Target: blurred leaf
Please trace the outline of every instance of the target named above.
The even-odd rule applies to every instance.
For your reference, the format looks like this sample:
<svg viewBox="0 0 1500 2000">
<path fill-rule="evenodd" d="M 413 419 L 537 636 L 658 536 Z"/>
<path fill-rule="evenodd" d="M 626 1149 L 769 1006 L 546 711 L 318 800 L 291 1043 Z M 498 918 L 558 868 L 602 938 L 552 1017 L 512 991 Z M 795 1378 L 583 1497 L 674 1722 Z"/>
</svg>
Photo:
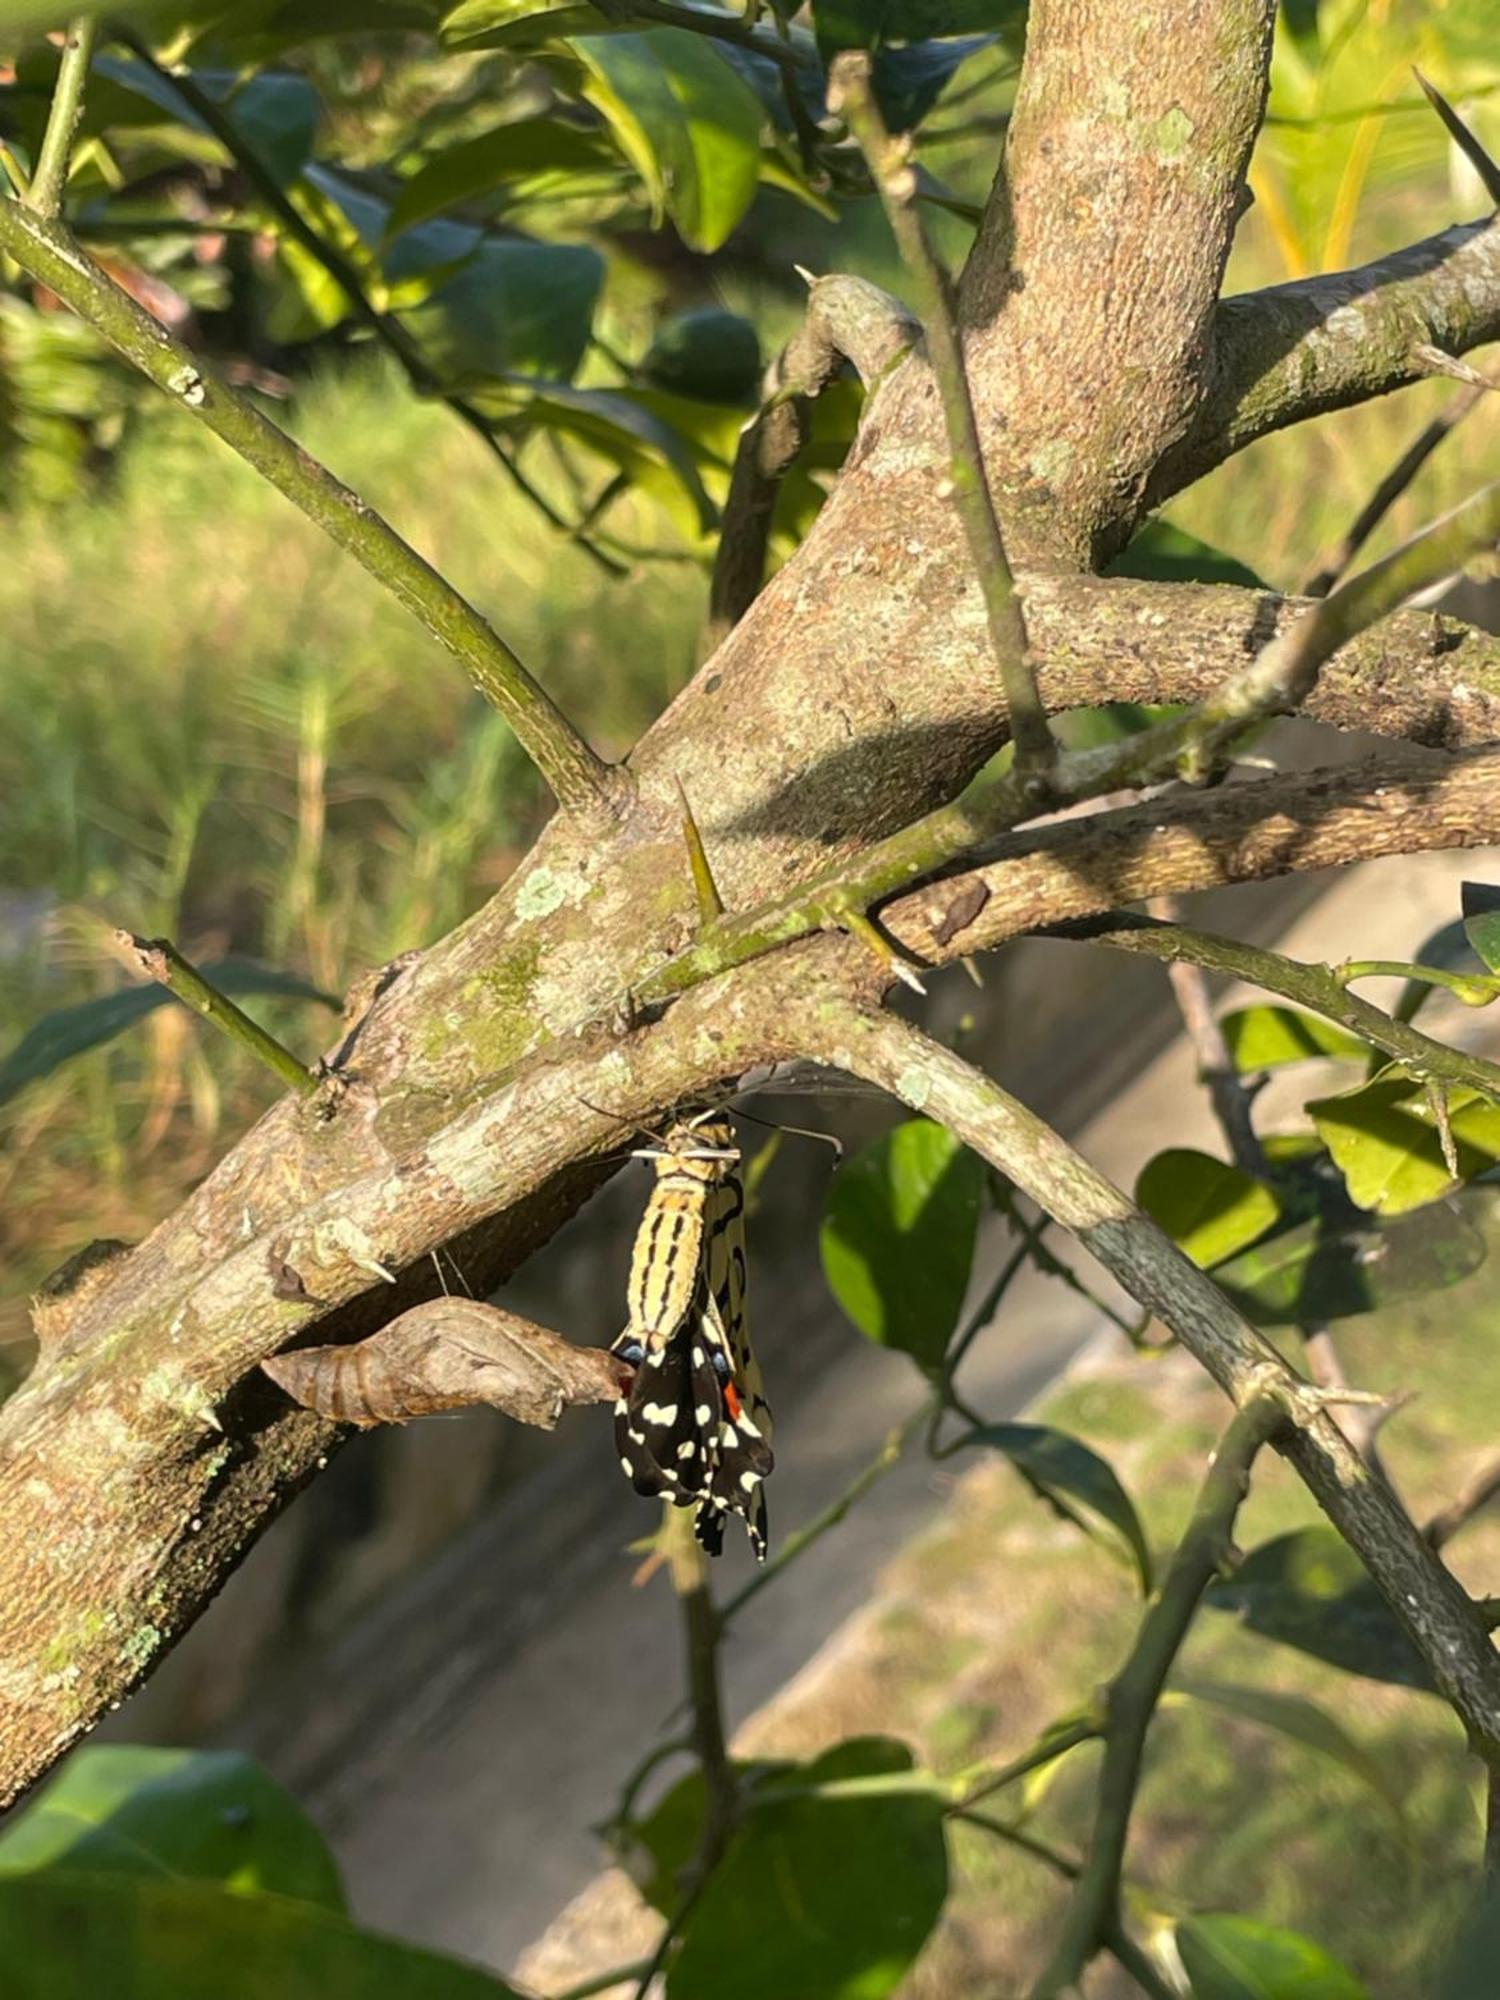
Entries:
<svg viewBox="0 0 1500 2000">
<path fill-rule="evenodd" d="M 1151 1555 L 1134 1506 L 1110 1464 L 1077 1438 L 1050 1427 L 1014 1422 L 985 1425 L 961 1438 L 964 1446 L 985 1446 L 1004 1454 L 1036 1494 L 1070 1522 L 1111 1546 L 1117 1554 L 1122 1549 L 1136 1571 L 1143 1594 L 1149 1593 L 1152 1581 Z"/>
<path fill-rule="evenodd" d="M 214 1881 L 240 1895 L 272 1892 L 342 1912 L 346 1905 L 336 1866 L 318 1830 L 293 1799 L 252 1760 L 239 1752 L 86 1745 L 69 1758 L 57 1776 L 0 1829 L 0 1877 L 62 1866 L 68 1870 L 187 1877 Z"/>
<path fill-rule="evenodd" d="M 1463 913 L 1463 930 L 1470 946 L 1491 973 L 1500 973 L 1500 885 L 1466 881 L 1461 886 L 1461 905 Z"/>
<path fill-rule="evenodd" d="M 1367 1989 L 1343 1966 L 1317 1944 L 1300 1935 L 1236 1916 L 1211 1915 L 1189 1918 L 1175 1928 L 1175 1942 L 1190 1980 L 1193 2000 L 1369 2000 Z"/>
<path fill-rule="evenodd" d="M 1397 1215 L 1432 1201 L 1455 1183 L 1446 1163 L 1435 1117 L 1422 1086 L 1401 1070 L 1388 1070 L 1377 1079 L 1339 1094 L 1308 1102 L 1306 1109 L 1345 1180 L 1352 1202 L 1383 1215 Z M 1448 1091 L 1448 1113 L 1462 1181 L 1493 1166 L 1500 1157 L 1500 1108 L 1466 1087 Z"/>
<path fill-rule="evenodd" d="M 1026 0 L 815 0 L 812 10 L 819 47 L 827 60 L 842 49 L 863 48 L 885 53 L 893 43 L 915 44 L 960 35 L 982 35 L 987 42 L 998 34 L 1019 46 L 1027 13 Z"/>
<path fill-rule="evenodd" d="M 1276 1690 L 1242 1686 L 1179 1672 L 1173 1674 L 1168 1693 L 1202 1703 L 1273 1731 L 1339 1764 L 1369 1787 L 1398 1820 L 1405 1818 L 1403 1802 L 1392 1786 L 1380 1757 L 1353 1738 L 1327 1710 L 1305 1697 Z"/>
<path fill-rule="evenodd" d="M 1345 1029 L 1317 1015 L 1280 1005 L 1254 1005 L 1226 1013 L 1219 1022 L 1235 1069 L 1243 1073 L 1274 1068 L 1311 1059 L 1365 1060 L 1369 1052 L 1368 1045 Z"/>
<path fill-rule="evenodd" d="M 383 2000 L 515 2000 L 513 1990 L 487 1973 L 357 1928 L 346 1919 L 312 1904 L 272 1895 L 243 1897 L 201 1881 L 173 1881 L 59 1869 L 0 1881 L 0 1964 L 5 1967 L 8 2000 L 282 2000 L 366 2000 L 377 1992 Z"/>
<path fill-rule="evenodd" d="M 386 231 L 387 240 L 460 204 L 477 201 L 512 182 L 535 182 L 540 177 L 588 174 L 620 163 L 603 135 L 553 116 L 518 120 L 440 151 L 403 185 L 389 215 Z"/>
<path fill-rule="evenodd" d="M 715 307 L 680 314 L 661 324 L 641 365 L 640 373 L 656 386 L 680 395 L 720 404 L 752 404 L 757 400 L 762 366 L 759 336 L 752 321 Z"/>
<path fill-rule="evenodd" d="M 1157 519 L 1148 521 L 1122 553 L 1106 566 L 1107 575 L 1166 582 L 1230 583 L 1264 591 L 1268 586 L 1247 565 L 1173 524 Z"/>
<path fill-rule="evenodd" d="M 879 47 L 873 60 L 873 81 L 877 102 L 889 128 L 894 132 L 914 132 L 932 109 L 961 64 L 990 44 L 993 38 L 986 35 L 959 40 L 927 41 L 900 48 Z"/>
<path fill-rule="evenodd" d="M 1491 1881 L 1482 1887 L 1440 1974 L 1435 2000 L 1493 2000 L 1496 1964 L 1500 1962 L 1500 1886 Z"/>
<path fill-rule="evenodd" d="M 175 997 L 161 985 L 147 984 L 128 988 L 45 1015 L 35 1023 L 0 1064 L 0 1105 L 25 1086 L 49 1074 L 66 1061 L 110 1039 L 162 1005 L 175 1001 Z M 337 1011 L 342 1002 L 295 975 L 282 973 L 239 957 L 202 965 L 198 968 L 213 985 L 226 993 L 276 995 L 315 1000 Z"/>
<path fill-rule="evenodd" d="M 610 32 L 613 25 L 607 15 L 584 0 L 466 0 L 442 18 L 441 38 L 450 46 L 468 48 L 521 46 L 583 34 L 595 35 Z"/>
<path fill-rule="evenodd" d="M 1279 1536 L 1253 1549 L 1231 1576 L 1212 1583 L 1204 1600 L 1216 1609 L 1238 1612 L 1247 1628 L 1357 1675 L 1427 1692 L 1434 1691 L 1426 1665 L 1352 1550 L 1331 1527 L 1314 1526 Z"/>
<path fill-rule="evenodd" d="M 220 104 L 250 149 L 283 187 L 295 179 L 310 159 L 323 102 L 309 79 L 294 73 L 263 70 L 244 79 L 235 71 L 205 69 L 189 71 L 191 83 Z M 103 54 L 95 56 L 86 104 L 91 129 L 109 129 L 109 99 L 102 108 L 96 99 L 93 78 L 102 78 L 195 132 L 208 134 L 208 128 L 173 83 L 140 63 Z"/>
<path fill-rule="evenodd" d="M 603 114 L 648 188 L 654 213 L 669 215 L 687 246 L 707 253 L 720 247 L 748 209 L 759 181 L 762 108 L 753 90 L 705 37 L 677 28 L 655 28 L 640 32 L 574 39 L 572 45 L 591 73 L 587 96 Z"/>
<path fill-rule="evenodd" d="M 629 390 L 576 389 L 565 383 L 544 382 L 533 385 L 517 381 L 509 384 L 508 405 L 519 423 L 543 427 L 574 438 L 594 450 L 674 512 L 688 533 L 707 534 L 717 525 L 717 511 L 704 488 L 690 441 Z M 506 410 L 507 401 L 481 396 L 480 405 L 488 412 Z"/>
<path fill-rule="evenodd" d="M 1310 1326 L 1367 1313 L 1398 1300 L 1456 1284 L 1479 1268 L 1488 1254 L 1487 1239 L 1460 1206 L 1461 1197 L 1434 1203 L 1394 1219 L 1376 1218 L 1366 1226 L 1335 1224 L 1320 1216 L 1299 1224 L 1214 1269 L 1214 1280 L 1240 1311 L 1259 1327 Z M 1485 1201 L 1480 1212 L 1487 1221 L 1490 1204 Z"/>
<path fill-rule="evenodd" d="M 913 1760 L 906 1747 L 887 1738 L 848 1740 L 807 1764 L 778 1773 L 755 1790 L 753 1807 L 685 1923 L 682 1948 L 666 1976 L 668 2000 L 766 2000 L 766 1995 L 817 1995 L 819 2000 L 878 2000 L 895 1990 L 940 1918 L 948 1885 L 943 1799 L 937 1792 L 896 1792 L 847 1799 L 791 1798 L 777 1803 L 775 1793 L 854 1778 L 910 1772 Z"/>
<path fill-rule="evenodd" d="M 401 319 L 420 343 L 427 359 L 449 386 L 480 386 L 511 374 L 567 380 L 577 368 L 587 344 L 603 275 L 603 258 L 589 246 L 486 239 L 457 272 L 419 304 L 404 311 Z M 412 245 L 416 231 L 404 234 L 396 251 Z"/>
<path fill-rule="evenodd" d="M 1320 44 L 1319 11 L 1320 0 L 1281 0 L 1281 16 L 1288 34 L 1299 49 L 1310 60 L 1316 60 Z"/>
<path fill-rule="evenodd" d="M 930 1373 L 938 1369 L 958 1321 L 969 1283 L 984 1176 L 983 1164 L 945 1129 L 927 1120 L 913 1119 L 900 1125 L 846 1162 L 834 1176 L 819 1240 L 825 1276 L 843 1311 L 868 1338 L 908 1354 Z"/>
<path fill-rule="evenodd" d="M 1135 1189 L 1136 1201 L 1201 1269 L 1213 1266 L 1262 1237 L 1280 1215 L 1280 1204 L 1271 1188 L 1242 1169 L 1190 1148 L 1169 1148 L 1156 1155 L 1140 1172 Z"/>
<path fill-rule="evenodd" d="M 1165 721 L 1182 712 L 1182 705 L 1115 702 L 1093 707 L 1063 711 L 1054 718 L 1054 731 L 1064 748 L 1083 750 L 1113 744 Z"/>
</svg>

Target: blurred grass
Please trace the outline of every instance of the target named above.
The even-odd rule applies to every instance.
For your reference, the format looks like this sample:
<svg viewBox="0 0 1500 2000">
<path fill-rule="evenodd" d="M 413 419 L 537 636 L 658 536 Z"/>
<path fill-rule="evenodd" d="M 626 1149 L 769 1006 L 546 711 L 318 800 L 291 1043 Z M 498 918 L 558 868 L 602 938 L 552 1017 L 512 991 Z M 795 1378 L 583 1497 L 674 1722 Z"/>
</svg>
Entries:
<svg viewBox="0 0 1500 2000">
<path fill-rule="evenodd" d="M 1213 1706 L 1170 1697 L 1153 1722 L 1128 1855 L 1131 1917 L 1143 1936 L 1160 1917 L 1195 1910 L 1239 1913 L 1310 1934 L 1365 1979 L 1373 2000 L 1408 2000 L 1427 1992 L 1478 1875 L 1483 1797 L 1457 1721 L 1438 1698 L 1350 1675 L 1251 1632 L 1228 1613 L 1201 1611 L 1178 1665 L 1197 1678 L 1315 1701 L 1379 1765 L 1381 1792 L 1347 1765 Z M 736 1748 L 753 1755 L 812 1756 L 840 1738 L 873 1730 L 897 1736 L 946 1773 L 1011 1760 L 1050 1723 L 1086 1703 L 1128 1650 L 1141 1610 L 1125 1570 L 1028 1494 L 1000 1459 L 965 1473 L 935 1530 L 900 1551 L 865 1617 L 745 1730 Z M 1340 1353 L 1354 1380 L 1389 1394 L 1421 1388 L 1381 1436 L 1394 1483 L 1420 1521 L 1436 1510 L 1493 1451 L 1493 1413 L 1500 1398 L 1500 1350 L 1492 1338 L 1494 1282 L 1488 1264 L 1455 1289 L 1339 1325 Z M 1179 1536 L 1228 1408 L 1198 1367 L 1177 1351 L 1157 1360 L 1118 1351 L 1078 1371 L 1038 1405 L 1038 1417 L 1079 1435 L 1108 1457 L 1128 1486 L 1159 1554 Z M 1052 1944 L 1067 1889 L 1042 1864 L 974 1827 L 953 1828 L 954 1889 L 941 1925 L 902 1990 L 907 2000 L 1024 1993 Z M 1048 1778 L 995 1795 L 987 1808 L 1076 1857 L 1090 1828 L 1099 1751 L 1085 1746 L 1052 1767 Z M 1322 1518 L 1294 1474 L 1269 1451 L 1261 1456 L 1235 1538 L 1244 1549 Z M 1458 1534 L 1444 1556 L 1472 1591 L 1492 1589 L 1500 1546 L 1500 1518 L 1493 1508 Z M 1135 1988 L 1102 1960 L 1086 1987 L 1091 2000 L 1126 2000 Z"/>
<path fill-rule="evenodd" d="M 441 935 L 496 888 L 545 816 L 546 800 L 506 728 L 419 626 L 272 491 L 197 429 L 170 418 L 142 423 L 109 479 L 83 504 L 23 507 L 6 520 L 6 561 L 0 568 L 0 799 L 0 1049 L 47 1011 L 116 987 L 123 975 L 103 940 L 109 926 L 173 935 L 192 956 L 248 952 L 340 992 L 360 970 Z M 369 364 L 304 388 L 292 414 L 299 436 L 367 497 L 489 615 L 607 755 L 620 755 L 687 677 L 703 591 L 695 573 L 676 566 L 613 582 L 513 495 L 474 441 L 443 411 L 417 402 Z M 0 1338 L 20 1330 L 19 1302 L 42 1274 L 91 1235 L 137 1236 L 210 1166 L 228 1139 L 269 1102 L 275 1087 L 175 1008 L 27 1090 L 0 1112 Z M 309 1055 L 332 1038 L 327 1013 L 299 1004 L 253 1002 L 254 1010 Z"/>
<path fill-rule="evenodd" d="M 0 1051 L 47 1011 L 115 987 L 122 975 L 102 939 L 112 925 L 171 934 L 193 956 L 248 952 L 339 991 L 361 970 L 440 935 L 494 890 L 538 826 L 546 804 L 508 733 L 413 622 L 215 442 L 165 410 L 138 423 L 111 476 L 82 501 L 18 503 L 6 518 L 7 560 L 0 572 Z M 687 677 L 704 588 L 696 569 L 671 563 L 613 581 L 547 527 L 446 413 L 419 403 L 368 361 L 306 384 L 281 417 L 482 607 L 606 754 L 622 753 Z M 142 1029 L 68 1066 L 0 1110 L 0 1374 L 35 1280 L 91 1235 L 141 1236 L 269 1100 L 272 1087 L 173 1008 Z M 1447 145 L 1429 111 L 1346 118 L 1413 50 L 1452 87 L 1423 9 L 1345 3 L 1322 13 L 1350 19 L 1336 60 L 1315 73 L 1281 37 L 1273 124 L 1257 152 L 1257 202 L 1239 231 L 1229 290 L 1276 282 L 1343 250 L 1362 258 L 1475 211 L 1454 200 Z M 1263 442 L 1176 500 L 1168 516 L 1284 588 L 1298 584 L 1451 387 L 1437 382 Z M 1370 547 L 1371 555 L 1463 497 L 1495 457 L 1500 411 L 1483 407 L 1426 467 Z M 871 204 L 858 205 L 842 235 L 772 208 L 776 252 L 898 283 Z M 939 148 L 944 177 L 978 194 L 993 152 L 997 87 L 942 122 L 974 136 Z M 309 1054 L 330 1039 L 327 1016 L 299 1004 L 254 1002 L 280 1035 Z M 724 301 L 755 311 L 773 345 L 790 311 L 761 278 L 716 279 Z M 1468 23 L 1454 62 L 1494 66 L 1475 20 L 1443 10 L 1443 32 Z M 644 501 L 611 525 L 639 544 L 661 539 L 661 520 Z M 961 255 L 963 230 L 943 218 L 945 251 Z M 619 273 L 610 293 L 623 310 L 631 284 Z M 1296 119 L 1343 118 L 1312 133 Z"/>
</svg>

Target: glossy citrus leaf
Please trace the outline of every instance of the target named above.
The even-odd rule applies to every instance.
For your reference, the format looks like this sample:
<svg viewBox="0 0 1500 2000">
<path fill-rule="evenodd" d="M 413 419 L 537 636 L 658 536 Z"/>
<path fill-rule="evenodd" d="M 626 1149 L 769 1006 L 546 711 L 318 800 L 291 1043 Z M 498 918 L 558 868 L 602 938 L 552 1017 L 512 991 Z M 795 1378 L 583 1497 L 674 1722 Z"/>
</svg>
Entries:
<svg viewBox="0 0 1500 2000">
<path fill-rule="evenodd" d="M 1241 1169 L 1193 1149 L 1171 1147 L 1156 1155 L 1141 1171 L 1135 1188 L 1136 1201 L 1201 1269 L 1218 1264 L 1263 1236 L 1280 1215 L 1280 1202 L 1267 1184 Z"/>
<path fill-rule="evenodd" d="M 765 2000 L 769 1994 L 816 1994 L 819 2000 L 880 2000 L 897 1988 L 939 1919 L 948 1887 L 944 1797 L 935 1781 L 930 1791 L 894 1789 L 844 1799 L 776 1796 L 845 1780 L 889 1776 L 899 1781 L 913 1771 L 910 1751 L 888 1738 L 846 1741 L 808 1764 L 779 1772 L 754 1792 L 752 1807 L 685 1923 L 682 1949 L 667 1975 L 667 2000 Z"/>
<path fill-rule="evenodd" d="M 1307 1060 L 1324 1059 L 1364 1061 L 1369 1052 L 1368 1045 L 1338 1025 L 1314 1014 L 1279 1005 L 1255 1005 L 1227 1012 L 1219 1021 L 1230 1056 L 1237 1070 L 1246 1073 L 1280 1067 Z"/>
<path fill-rule="evenodd" d="M 1436 1115 L 1421 1085 L 1400 1070 L 1389 1070 L 1373 1081 L 1337 1095 L 1310 1101 L 1306 1108 L 1344 1179 L 1351 1200 L 1358 1206 L 1390 1217 L 1432 1201 L 1455 1183 L 1444 1156 Z M 1461 1179 L 1469 1179 L 1500 1161 L 1500 1107 L 1467 1088 L 1454 1088 L 1447 1093 L 1448 1115 Z"/>
<path fill-rule="evenodd" d="M 909 1354 L 928 1371 L 937 1369 L 956 1328 L 970 1279 L 984 1173 L 981 1163 L 944 1128 L 924 1119 L 905 1122 L 846 1162 L 833 1178 L 820 1237 L 823 1267 L 831 1289 L 848 1318 L 870 1339 Z"/>
<path fill-rule="evenodd" d="M 205 1878 L 243 1895 L 272 1892 L 342 1911 L 345 1905 L 337 1868 L 319 1832 L 296 1802 L 253 1761 L 242 1753 L 133 1746 L 86 1745 L 71 1756 L 56 1776 L 0 1829 L 0 1877 L 49 1868 Z"/>
<path fill-rule="evenodd" d="M 609 122 L 621 146 L 645 182 L 655 213 L 669 215 L 687 246 L 707 253 L 720 247 L 748 209 L 759 181 L 762 108 L 754 91 L 706 38 L 678 28 L 655 28 L 639 32 L 575 39 L 572 45 L 589 72 L 588 96 Z"/>
</svg>

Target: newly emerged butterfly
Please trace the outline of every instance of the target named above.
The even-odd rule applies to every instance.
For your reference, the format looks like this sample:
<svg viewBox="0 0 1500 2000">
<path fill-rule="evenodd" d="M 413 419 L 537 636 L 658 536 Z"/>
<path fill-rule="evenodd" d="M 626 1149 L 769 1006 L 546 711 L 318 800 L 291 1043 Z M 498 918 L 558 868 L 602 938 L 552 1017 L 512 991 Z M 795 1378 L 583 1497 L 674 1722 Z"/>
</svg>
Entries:
<svg viewBox="0 0 1500 2000">
<path fill-rule="evenodd" d="M 772 1468 L 771 1417 L 747 1333 L 745 1310 L 744 1196 L 735 1131 L 724 1117 L 706 1113 L 674 1125 L 653 1152 L 657 1175 L 634 1246 L 628 1292 L 629 1322 L 611 1350 L 635 1369 L 631 1388 L 616 1404 L 616 1439 L 623 1469 L 641 1495 L 664 1495 L 678 1506 L 696 1506 L 695 1533 L 710 1555 L 721 1552 L 725 1515 L 742 1515 L 758 1560 L 765 1557 L 767 1541 L 764 1481 Z"/>
</svg>

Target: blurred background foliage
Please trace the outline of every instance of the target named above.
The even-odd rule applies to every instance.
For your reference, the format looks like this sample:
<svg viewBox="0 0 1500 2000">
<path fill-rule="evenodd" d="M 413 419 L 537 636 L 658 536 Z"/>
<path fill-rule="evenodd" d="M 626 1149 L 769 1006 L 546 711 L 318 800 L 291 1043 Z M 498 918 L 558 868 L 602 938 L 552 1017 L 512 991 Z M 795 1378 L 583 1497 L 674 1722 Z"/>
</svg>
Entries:
<svg viewBox="0 0 1500 2000">
<path fill-rule="evenodd" d="M 863 30 L 861 9 L 835 3 L 745 29 L 756 48 L 639 22 L 627 32 L 585 0 L 393 0 L 352 10 L 338 0 L 135 13 L 134 44 L 102 34 L 67 203 L 73 226 L 122 283 L 303 438 L 485 609 L 607 754 L 621 754 L 691 673 L 727 469 L 762 368 L 796 324 L 807 269 L 859 271 L 899 292 L 898 266 L 852 150 L 822 115 L 820 58 Z M 442 934 L 494 890 L 537 827 L 545 803 L 505 729 L 403 616 L 255 478 L 127 375 L 51 297 L 11 273 L 0 293 L 0 631 L 0 1062 L 42 1016 L 120 987 L 108 929 L 171 933 L 193 957 L 252 956 L 337 996 L 362 969 Z M 1500 139 L 1500 7 L 1491 0 L 1294 0 L 1279 23 L 1271 105 L 1229 279 L 1237 290 L 1360 259 L 1478 212 L 1484 204 L 1410 73 L 1416 62 L 1481 131 Z M 86 1232 L 136 1238 L 181 1195 L 266 1102 L 270 1086 L 173 1007 L 41 1077 L 0 1104 L 0 1368 L 23 1352 L 26 1293 Z M 1296 586 L 1448 389 L 1437 383 L 1262 443 L 1173 504 L 1169 519 L 1280 587 Z M 944 253 L 960 264 L 1002 140 L 1025 22 L 1015 0 L 911 0 L 887 10 L 879 76 L 890 117 L 920 120 L 920 156 Z M 57 61 L 50 17 L 16 5 L 0 77 L 0 165 L 22 178 L 34 157 Z M 787 486 L 772 556 L 782 560 L 805 531 L 854 428 L 854 388 L 829 398 L 809 462 Z M 1387 541 L 1459 498 L 1497 420 L 1482 409 L 1393 511 Z M 329 1041 L 331 1016 L 314 1002 L 272 995 L 251 1002 L 299 1049 Z M 363 303 L 299 239 L 312 228 Z"/>
</svg>

